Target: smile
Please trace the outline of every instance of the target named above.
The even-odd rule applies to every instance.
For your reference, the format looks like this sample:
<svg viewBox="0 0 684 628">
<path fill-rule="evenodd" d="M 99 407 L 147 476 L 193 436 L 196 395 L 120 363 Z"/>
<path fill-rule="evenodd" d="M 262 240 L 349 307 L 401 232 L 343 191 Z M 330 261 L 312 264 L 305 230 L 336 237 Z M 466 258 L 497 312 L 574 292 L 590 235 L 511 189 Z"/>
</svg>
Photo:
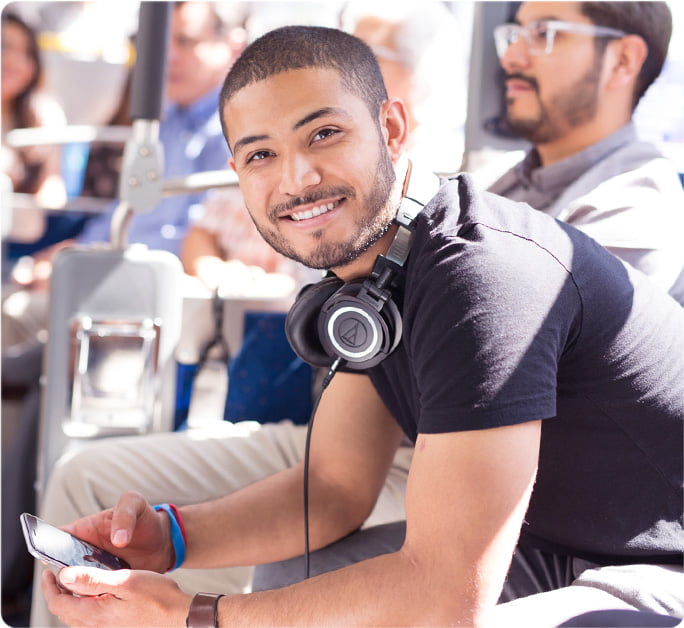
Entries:
<svg viewBox="0 0 684 628">
<path fill-rule="evenodd" d="M 291 213 L 290 216 L 293 220 L 298 221 L 310 219 L 324 214 L 338 206 L 342 199 L 324 204 L 318 205 L 313 207 L 309 210 Z"/>
</svg>

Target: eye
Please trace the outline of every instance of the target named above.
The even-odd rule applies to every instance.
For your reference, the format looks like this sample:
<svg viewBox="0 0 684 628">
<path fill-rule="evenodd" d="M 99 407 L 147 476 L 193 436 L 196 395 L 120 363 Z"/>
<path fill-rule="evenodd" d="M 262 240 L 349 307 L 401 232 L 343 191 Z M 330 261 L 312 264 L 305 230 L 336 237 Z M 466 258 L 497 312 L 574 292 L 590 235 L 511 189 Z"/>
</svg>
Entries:
<svg viewBox="0 0 684 628">
<path fill-rule="evenodd" d="M 529 25 L 528 30 L 531 41 L 535 44 L 541 45 L 546 43 L 547 37 L 550 29 L 547 22 L 537 22 Z"/>
<path fill-rule="evenodd" d="M 254 161 L 260 161 L 265 159 L 268 157 L 273 155 L 273 153 L 269 151 L 265 150 L 261 150 L 250 154 L 246 159 L 246 163 L 250 163 Z"/>
<path fill-rule="evenodd" d="M 311 141 L 320 141 L 339 133 L 339 131 L 335 129 L 331 128 L 323 128 L 315 133 Z"/>
</svg>

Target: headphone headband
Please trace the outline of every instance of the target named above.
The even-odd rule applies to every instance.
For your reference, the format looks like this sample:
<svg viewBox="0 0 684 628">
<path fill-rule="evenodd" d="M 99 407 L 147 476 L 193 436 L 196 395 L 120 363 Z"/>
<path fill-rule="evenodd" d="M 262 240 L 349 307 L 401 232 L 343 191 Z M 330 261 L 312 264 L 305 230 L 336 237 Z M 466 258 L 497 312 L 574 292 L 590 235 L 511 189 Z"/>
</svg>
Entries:
<svg viewBox="0 0 684 628">
<path fill-rule="evenodd" d="M 418 170 L 414 172 L 410 160 L 406 176 L 408 182 L 394 220 L 399 226 L 392 243 L 384 257 L 388 260 L 401 267 L 407 259 L 410 249 L 415 220 L 424 207 L 439 190 L 439 178 L 431 172 Z"/>
</svg>

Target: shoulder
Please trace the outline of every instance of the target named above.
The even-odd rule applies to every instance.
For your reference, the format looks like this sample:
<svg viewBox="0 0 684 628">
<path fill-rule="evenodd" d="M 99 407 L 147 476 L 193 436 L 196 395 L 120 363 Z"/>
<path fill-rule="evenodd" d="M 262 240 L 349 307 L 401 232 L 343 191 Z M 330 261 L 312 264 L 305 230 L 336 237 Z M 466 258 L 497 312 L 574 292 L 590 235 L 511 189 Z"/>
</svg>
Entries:
<svg viewBox="0 0 684 628">
<path fill-rule="evenodd" d="M 518 301 L 522 293 L 541 302 L 546 302 L 544 294 L 565 284 L 577 250 L 581 247 L 584 236 L 524 203 L 516 202 L 478 188 L 469 175 L 463 174 L 446 182 L 432 201 L 426 206 L 424 214 L 418 222 L 407 277 L 408 298 L 438 289 L 439 294 L 432 293 L 429 300 L 451 300 L 476 306 L 485 298 L 502 307 L 510 300 Z"/>
<path fill-rule="evenodd" d="M 619 178 L 621 183 L 625 183 L 631 179 L 636 185 L 647 185 L 652 184 L 664 190 L 674 188 L 681 191 L 675 166 L 673 162 L 664 156 L 656 146 L 649 142 L 636 140 L 621 147 L 605 159 L 600 161 L 591 171 L 599 179 L 597 183 L 609 182 L 614 178 Z"/>
<path fill-rule="evenodd" d="M 640 141 L 634 141 L 623 146 L 606 157 L 591 168 L 572 185 L 568 187 L 557 201 L 555 206 L 563 208 L 558 218 L 571 222 L 573 213 L 585 207 L 593 207 L 598 210 L 641 208 L 648 209 L 651 215 L 684 206 L 684 191 L 674 164 L 667 158 L 651 143 Z"/>
</svg>

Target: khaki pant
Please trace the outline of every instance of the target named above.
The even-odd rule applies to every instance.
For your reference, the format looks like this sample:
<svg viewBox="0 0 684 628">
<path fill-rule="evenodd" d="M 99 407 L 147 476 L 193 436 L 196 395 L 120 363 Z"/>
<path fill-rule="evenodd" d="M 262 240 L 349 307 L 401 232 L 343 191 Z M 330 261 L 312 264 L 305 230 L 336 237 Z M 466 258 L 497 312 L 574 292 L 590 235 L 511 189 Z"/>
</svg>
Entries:
<svg viewBox="0 0 684 628">
<path fill-rule="evenodd" d="M 133 490 L 140 492 L 152 504 L 170 502 L 180 506 L 212 500 L 239 489 L 262 478 L 295 465 L 304 454 L 306 427 L 285 422 L 266 425 L 248 422 L 234 424 L 220 422 L 191 431 L 100 440 L 64 457 L 54 470 L 40 508 L 40 516 L 59 527 L 81 517 L 114 506 L 122 492 Z M 169 575 L 187 592 L 243 593 L 251 590 L 252 566 L 210 570 L 180 569 Z M 402 447 L 398 452 L 382 493 L 366 525 L 374 525 L 403 519 L 405 486 L 413 448 Z M 59 621 L 48 612 L 40 587 L 41 564 L 37 564 L 31 619 L 31 626 L 60 626 Z"/>
</svg>

